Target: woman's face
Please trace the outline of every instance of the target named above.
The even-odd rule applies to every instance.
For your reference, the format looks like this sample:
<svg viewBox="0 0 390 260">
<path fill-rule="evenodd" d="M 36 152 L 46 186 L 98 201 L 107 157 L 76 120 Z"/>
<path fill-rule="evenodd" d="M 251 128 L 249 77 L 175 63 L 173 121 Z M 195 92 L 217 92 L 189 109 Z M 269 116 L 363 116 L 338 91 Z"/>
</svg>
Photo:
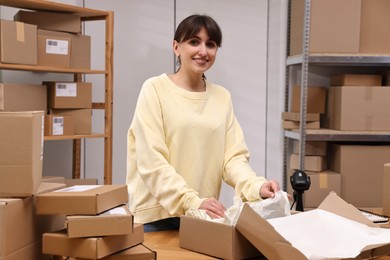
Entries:
<svg viewBox="0 0 390 260">
<path fill-rule="evenodd" d="M 210 68 L 214 63 L 216 55 L 218 48 L 217 44 L 213 41 L 209 39 L 209 36 L 205 28 L 202 28 L 196 36 L 185 41 L 179 43 L 174 40 L 174 48 L 175 54 L 179 56 L 181 65 L 180 70 L 184 70 L 195 73 L 202 74 Z"/>
</svg>

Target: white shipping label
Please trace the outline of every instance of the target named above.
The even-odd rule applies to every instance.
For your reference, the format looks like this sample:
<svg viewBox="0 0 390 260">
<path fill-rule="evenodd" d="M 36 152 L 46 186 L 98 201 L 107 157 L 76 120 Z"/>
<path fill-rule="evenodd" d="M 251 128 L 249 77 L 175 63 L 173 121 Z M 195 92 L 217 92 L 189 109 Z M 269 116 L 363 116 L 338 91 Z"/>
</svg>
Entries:
<svg viewBox="0 0 390 260">
<path fill-rule="evenodd" d="M 46 42 L 46 53 L 49 54 L 68 55 L 68 49 L 69 51 L 68 45 L 69 47 L 69 42 L 66 40 L 51 39 L 47 39 Z"/>
<path fill-rule="evenodd" d="M 52 126 L 53 135 L 63 135 L 64 131 L 64 119 L 65 118 L 56 116 L 57 117 L 53 117 Z"/>
<path fill-rule="evenodd" d="M 76 97 L 77 95 L 77 83 L 56 83 L 55 88 L 56 97 Z"/>
<path fill-rule="evenodd" d="M 91 190 L 99 187 L 102 185 L 75 185 L 73 186 L 61 189 L 54 191 L 55 192 L 81 192 Z"/>
</svg>

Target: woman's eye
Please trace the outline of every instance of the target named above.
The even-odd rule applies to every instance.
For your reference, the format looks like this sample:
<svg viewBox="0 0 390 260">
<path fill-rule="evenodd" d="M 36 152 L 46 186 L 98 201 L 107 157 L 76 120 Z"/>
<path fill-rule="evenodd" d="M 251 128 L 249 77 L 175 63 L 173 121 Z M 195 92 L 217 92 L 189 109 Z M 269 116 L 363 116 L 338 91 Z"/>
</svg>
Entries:
<svg viewBox="0 0 390 260">
<path fill-rule="evenodd" d="M 195 46 L 199 44 L 199 41 L 195 39 L 193 39 L 189 41 L 190 44 L 194 46 Z"/>
<path fill-rule="evenodd" d="M 217 46 L 217 44 L 215 42 L 211 41 L 212 42 L 207 42 L 206 46 L 209 48 L 216 48 Z"/>
</svg>

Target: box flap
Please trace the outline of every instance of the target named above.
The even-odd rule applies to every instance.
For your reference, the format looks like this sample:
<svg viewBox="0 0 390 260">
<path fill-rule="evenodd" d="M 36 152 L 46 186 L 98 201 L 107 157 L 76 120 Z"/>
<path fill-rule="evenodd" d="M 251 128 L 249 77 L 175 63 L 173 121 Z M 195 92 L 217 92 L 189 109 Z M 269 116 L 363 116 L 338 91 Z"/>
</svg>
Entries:
<svg viewBox="0 0 390 260">
<path fill-rule="evenodd" d="M 307 259 L 300 251 L 295 248 L 277 232 L 271 224 L 270 224 L 253 210 L 248 204 L 244 204 L 243 208 L 235 228 L 242 234 L 268 259 L 280 260 L 285 259 L 291 259 L 300 260 Z"/>
<path fill-rule="evenodd" d="M 352 205 L 346 202 L 342 199 L 334 192 L 330 192 L 329 194 L 323 201 L 319 206 L 318 208 L 335 214 L 349 219 L 366 225 L 372 227 L 379 227 L 378 225 L 369 220 L 356 208 Z"/>
</svg>

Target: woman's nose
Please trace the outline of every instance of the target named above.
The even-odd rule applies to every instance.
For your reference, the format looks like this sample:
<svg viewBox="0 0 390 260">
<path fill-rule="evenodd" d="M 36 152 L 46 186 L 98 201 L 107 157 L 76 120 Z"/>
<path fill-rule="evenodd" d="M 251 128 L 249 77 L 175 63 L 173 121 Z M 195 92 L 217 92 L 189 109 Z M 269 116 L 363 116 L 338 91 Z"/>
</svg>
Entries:
<svg viewBox="0 0 390 260">
<path fill-rule="evenodd" d="M 199 45 L 199 51 L 198 51 L 200 55 L 205 56 L 207 53 L 206 49 L 207 51 L 206 45 L 207 44 L 203 43 Z"/>
</svg>

